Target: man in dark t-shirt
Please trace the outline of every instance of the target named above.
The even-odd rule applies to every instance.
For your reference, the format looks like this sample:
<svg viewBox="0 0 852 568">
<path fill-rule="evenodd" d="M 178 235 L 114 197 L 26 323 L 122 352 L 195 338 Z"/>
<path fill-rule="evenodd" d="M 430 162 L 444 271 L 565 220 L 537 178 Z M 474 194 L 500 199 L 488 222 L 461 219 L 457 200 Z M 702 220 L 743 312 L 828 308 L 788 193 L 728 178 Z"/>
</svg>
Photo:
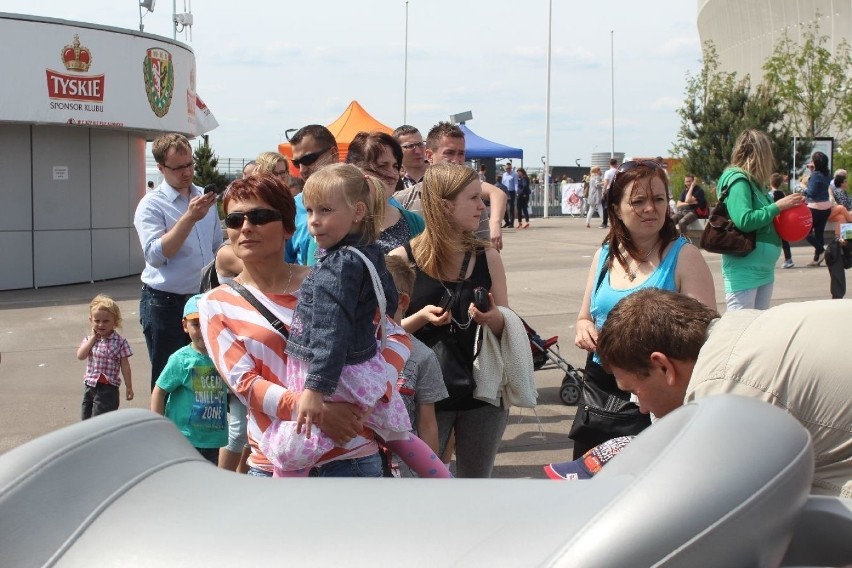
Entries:
<svg viewBox="0 0 852 568">
<path fill-rule="evenodd" d="M 684 179 L 684 188 L 681 193 L 680 198 L 676 204 L 677 211 L 672 218 L 681 233 L 685 233 L 688 226 L 694 221 L 699 218 L 706 218 L 708 215 L 708 209 L 705 196 L 703 190 L 697 183 L 693 175 L 687 174 Z"/>
</svg>

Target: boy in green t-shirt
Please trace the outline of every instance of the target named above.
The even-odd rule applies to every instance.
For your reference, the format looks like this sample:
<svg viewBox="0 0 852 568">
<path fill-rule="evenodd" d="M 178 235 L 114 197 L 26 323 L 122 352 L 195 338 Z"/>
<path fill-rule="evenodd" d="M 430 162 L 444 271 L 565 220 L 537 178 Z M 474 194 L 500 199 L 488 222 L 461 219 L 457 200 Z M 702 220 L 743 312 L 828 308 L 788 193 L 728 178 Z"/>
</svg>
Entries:
<svg viewBox="0 0 852 568">
<path fill-rule="evenodd" d="M 195 295 L 186 302 L 182 321 L 184 330 L 190 337 L 191 343 L 172 354 L 157 381 L 151 397 L 151 410 L 165 416 L 174 422 L 180 431 L 205 459 L 217 466 L 219 449 L 228 444 L 227 415 L 227 389 L 206 350 L 200 325 L 197 301 L 202 295 Z"/>
</svg>

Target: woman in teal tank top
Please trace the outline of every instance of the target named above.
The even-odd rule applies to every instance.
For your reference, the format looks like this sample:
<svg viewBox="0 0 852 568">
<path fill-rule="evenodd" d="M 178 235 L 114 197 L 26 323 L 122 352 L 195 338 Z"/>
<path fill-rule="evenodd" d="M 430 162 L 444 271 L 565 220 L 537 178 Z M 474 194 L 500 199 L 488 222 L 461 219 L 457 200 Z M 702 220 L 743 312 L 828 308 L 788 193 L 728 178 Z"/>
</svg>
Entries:
<svg viewBox="0 0 852 568">
<path fill-rule="evenodd" d="M 607 206 L 611 223 L 610 231 L 593 259 L 576 325 L 575 345 L 589 352 L 586 367 L 586 380 L 599 383 L 625 400 L 629 395 L 617 389 L 614 377 L 602 369 L 595 353 L 598 333 L 609 312 L 620 299 L 638 290 L 649 287 L 668 289 L 688 295 L 715 309 L 716 305 L 714 282 L 710 271 L 699 250 L 678 234 L 668 208 L 669 198 L 668 181 L 662 165 L 649 161 L 634 162 L 630 160 L 619 168 L 611 185 Z M 624 433 L 608 431 L 604 424 L 596 433 L 583 428 L 583 435 L 573 437 L 575 459 L 596 445 Z M 580 408 L 576 414 L 572 433 L 580 430 L 577 420 L 584 420 L 587 427 L 590 422 Z M 651 422 L 647 419 L 637 421 L 635 434 Z M 624 422 L 623 417 L 613 417 L 613 422 Z"/>
</svg>

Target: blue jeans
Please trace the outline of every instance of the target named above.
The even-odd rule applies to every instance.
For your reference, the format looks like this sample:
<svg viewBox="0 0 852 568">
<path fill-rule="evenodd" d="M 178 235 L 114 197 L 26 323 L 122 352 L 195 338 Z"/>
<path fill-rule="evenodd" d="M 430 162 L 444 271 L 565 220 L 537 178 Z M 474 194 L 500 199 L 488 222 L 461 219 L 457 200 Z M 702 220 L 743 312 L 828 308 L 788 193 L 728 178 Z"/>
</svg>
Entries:
<svg viewBox="0 0 852 568">
<path fill-rule="evenodd" d="M 249 476 L 267 478 L 271 478 L 274 474 L 270 471 L 263 470 L 252 466 L 250 466 L 247 472 L 248 477 Z"/>
<path fill-rule="evenodd" d="M 312 477 L 383 477 L 381 457 L 378 452 L 369 456 L 359 458 L 334 461 L 312 469 L 310 475 Z"/>
<path fill-rule="evenodd" d="M 152 391 L 169 357 L 176 351 L 190 343 L 189 336 L 184 332 L 182 322 L 184 305 L 191 295 L 175 294 L 159 291 L 144 284 L 140 300 L 140 321 L 145 339 L 151 365 L 151 387 Z"/>
<path fill-rule="evenodd" d="M 770 307 L 772 293 L 774 286 L 774 282 L 759 287 L 725 294 L 727 311 L 733 311 L 741 309 L 753 309 L 764 310 Z"/>
</svg>

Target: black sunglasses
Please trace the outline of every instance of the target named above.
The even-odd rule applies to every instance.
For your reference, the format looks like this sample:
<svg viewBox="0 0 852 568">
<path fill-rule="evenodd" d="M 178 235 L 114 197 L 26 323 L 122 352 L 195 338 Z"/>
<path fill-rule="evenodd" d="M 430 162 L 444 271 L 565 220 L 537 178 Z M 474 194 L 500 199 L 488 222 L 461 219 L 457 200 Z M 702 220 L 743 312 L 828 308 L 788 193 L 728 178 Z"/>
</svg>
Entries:
<svg viewBox="0 0 852 568">
<path fill-rule="evenodd" d="M 309 166 L 313 164 L 324 154 L 331 150 L 331 146 L 323 150 L 303 155 L 303 156 L 297 159 L 293 159 L 292 162 L 295 167 L 299 167 L 304 164 L 305 166 Z"/>
<path fill-rule="evenodd" d="M 654 170 L 664 168 L 661 164 L 652 160 L 641 160 L 639 161 L 628 161 L 623 163 L 617 170 L 612 182 L 613 186 L 619 174 L 627 172 L 641 166 Z"/>
<path fill-rule="evenodd" d="M 274 221 L 278 221 L 282 219 L 282 214 L 278 211 L 267 209 L 256 209 L 246 212 L 234 212 L 230 213 L 225 216 L 225 226 L 230 229 L 241 229 L 247 217 L 251 224 L 257 226 L 267 224 Z"/>
</svg>

